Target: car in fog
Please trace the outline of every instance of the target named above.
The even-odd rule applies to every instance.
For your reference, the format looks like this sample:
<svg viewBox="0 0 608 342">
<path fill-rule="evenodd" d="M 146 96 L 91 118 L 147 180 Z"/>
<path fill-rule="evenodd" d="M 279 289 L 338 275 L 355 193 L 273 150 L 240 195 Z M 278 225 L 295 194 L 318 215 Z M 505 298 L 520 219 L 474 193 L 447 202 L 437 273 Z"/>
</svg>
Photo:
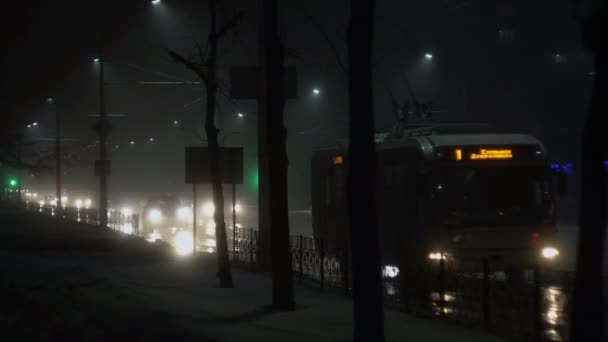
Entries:
<svg viewBox="0 0 608 342">
<path fill-rule="evenodd" d="M 190 231 L 192 218 L 191 208 L 183 205 L 177 196 L 171 195 L 160 195 L 149 197 L 143 209 L 143 215 L 142 220 L 144 236 L 151 241 L 162 240 L 172 242 L 173 238 L 178 232 L 186 230 Z"/>
</svg>

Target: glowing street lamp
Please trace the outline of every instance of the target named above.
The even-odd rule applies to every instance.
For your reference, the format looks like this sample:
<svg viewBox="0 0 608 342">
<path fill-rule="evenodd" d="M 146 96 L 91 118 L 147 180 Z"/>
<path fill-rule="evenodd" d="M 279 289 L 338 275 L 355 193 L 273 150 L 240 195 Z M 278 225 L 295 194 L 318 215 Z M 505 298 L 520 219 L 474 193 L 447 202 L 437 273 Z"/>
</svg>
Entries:
<svg viewBox="0 0 608 342">
<path fill-rule="evenodd" d="M 154 5 L 157 5 L 161 3 L 161 0 L 153 0 L 150 2 Z"/>
<path fill-rule="evenodd" d="M 243 113 L 239 113 L 236 115 L 240 118 L 243 118 L 244 116 L 244 114 Z"/>
<path fill-rule="evenodd" d="M 316 88 L 315 87 L 312 91 L 314 95 L 319 95 L 320 93 L 320 89 Z"/>
<path fill-rule="evenodd" d="M 425 59 L 429 60 L 433 59 L 433 55 L 430 53 L 426 53 L 424 57 L 425 57 Z"/>
</svg>

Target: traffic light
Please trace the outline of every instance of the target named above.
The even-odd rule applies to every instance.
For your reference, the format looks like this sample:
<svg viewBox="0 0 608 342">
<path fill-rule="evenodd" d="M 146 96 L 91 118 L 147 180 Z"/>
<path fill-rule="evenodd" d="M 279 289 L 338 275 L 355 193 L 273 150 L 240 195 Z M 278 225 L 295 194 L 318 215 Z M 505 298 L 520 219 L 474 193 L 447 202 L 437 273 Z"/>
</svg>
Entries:
<svg viewBox="0 0 608 342">
<path fill-rule="evenodd" d="M 13 189 L 18 187 L 19 183 L 16 177 L 10 177 L 8 181 L 8 186 Z"/>
</svg>

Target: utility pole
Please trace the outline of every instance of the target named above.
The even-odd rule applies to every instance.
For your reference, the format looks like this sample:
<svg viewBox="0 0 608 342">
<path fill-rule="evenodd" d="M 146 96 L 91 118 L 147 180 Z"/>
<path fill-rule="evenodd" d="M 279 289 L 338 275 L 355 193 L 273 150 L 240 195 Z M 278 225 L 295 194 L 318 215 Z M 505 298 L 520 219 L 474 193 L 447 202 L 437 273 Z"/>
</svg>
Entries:
<svg viewBox="0 0 608 342">
<path fill-rule="evenodd" d="M 61 196 L 61 147 L 61 117 L 56 105 L 53 99 L 49 98 L 47 101 L 51 107 L 54 111 L 55 117 L 55 144 L 56 178 L 56 187 L 57 209 L 59 213 L 62 209 Z"/>
<path fill-rule="evenodd" d="M 104 65 L 105 59 L 103 53 L 103 37 L 100 41 L 98 63 L 99 61 L 99 100 L 100 118 L 94 128 L 98 135 L 99 141 L 99 159 L 96 166 L 96 172 L 99 177 L 99 222 L 101 227 L 107 227 L 107 223 L 108 219 L 107 214 L 107 177 L 109 173 L 109 163 L 107 159 L 106 144 L 107 136 L 111 130 L 111 126 L 107 118 L 107 115 L 105 103 L 105 84 Z"/>
<path fill-rule="evenodd" d="M 22 147 L 20 142 L 17 142 L 17 165 L 17 178 L 18 194 L 17 198 L 20 204 L 22 197 L 22 192 L 21 194 L 22 189 L 21 180 L 22 168 L 22 164 L 21 151 Z"/>
</svg>

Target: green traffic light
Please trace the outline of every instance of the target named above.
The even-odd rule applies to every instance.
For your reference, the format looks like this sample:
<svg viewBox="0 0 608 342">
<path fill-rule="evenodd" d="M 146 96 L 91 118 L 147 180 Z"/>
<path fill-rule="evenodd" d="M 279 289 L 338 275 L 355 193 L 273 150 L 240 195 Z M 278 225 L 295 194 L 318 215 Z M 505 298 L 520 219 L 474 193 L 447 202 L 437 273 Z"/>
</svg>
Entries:
<svg viewBox="0 0 608 342">
<path fill-rule="evenodd" d="M 18 181 L 16 179 L 12 178 L 9 181 L 9 186 L 14 188 L 15 187 L 18 185 Z"/>
</svg>

